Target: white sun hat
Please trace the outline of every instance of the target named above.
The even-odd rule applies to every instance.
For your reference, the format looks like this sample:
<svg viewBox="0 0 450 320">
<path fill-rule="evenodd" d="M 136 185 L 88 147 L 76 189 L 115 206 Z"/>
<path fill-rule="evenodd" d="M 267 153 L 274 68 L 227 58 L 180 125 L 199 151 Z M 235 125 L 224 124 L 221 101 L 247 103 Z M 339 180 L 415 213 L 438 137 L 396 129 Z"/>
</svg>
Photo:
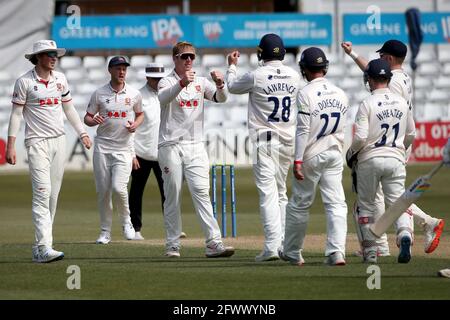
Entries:
<svg viewBox="0 0 450 320">
<path fill-rule="evenodd" d="M 165 68 L 163 64 L 159 63 L 148 63 L 145 68 L 145 73 L 146 77 L 153 78 L 162 78 L 166 76 Z"/>
<path fill-rule="evenodd" d="M 39 53 L 45 52 L 56 51 L 58 56 L 58 58 L 64 56 L 64 55 L 66 51 L 64 48 L 57 48 L 56 42 L 52 40 L 39 40 L 33 44 L 33 49 L 32 53 L 26 54 L 25 55 L 25 59 L 30 59 L 35 55 Z"/>
</svg>

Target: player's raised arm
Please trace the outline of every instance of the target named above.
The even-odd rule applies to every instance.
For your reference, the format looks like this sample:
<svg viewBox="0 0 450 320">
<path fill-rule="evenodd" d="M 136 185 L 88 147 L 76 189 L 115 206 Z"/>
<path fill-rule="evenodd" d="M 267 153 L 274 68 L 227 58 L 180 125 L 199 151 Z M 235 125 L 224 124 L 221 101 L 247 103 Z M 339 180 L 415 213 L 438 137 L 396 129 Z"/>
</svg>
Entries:
<svg viewBox="0 0 450 320">
<path fill-rule="evenodd" d="M 343 42 L 342 41 L 341 46 L 346 54 L 350 56 L 352 58 L 362 71 L 364 71 L 366 68 L 368 64 L 368 60 L 367 60 L 363 57 L 359 55 L 353 50 L 351 42 Z"/>
<path fill-rule="evenodd" d="M 229 92 L 235 94 L 244 94 L 250 92 L 254 86 L 255 82 L 253 72 L 249 72 L 240 77 L 237 77 L 237 69 L 238 59 L 240 55 L 238 51 L 232 51 L 227 57 L 228 64 L 229 66 L 226 75 L 226 81 L 227 87 Z"/>
</svg>

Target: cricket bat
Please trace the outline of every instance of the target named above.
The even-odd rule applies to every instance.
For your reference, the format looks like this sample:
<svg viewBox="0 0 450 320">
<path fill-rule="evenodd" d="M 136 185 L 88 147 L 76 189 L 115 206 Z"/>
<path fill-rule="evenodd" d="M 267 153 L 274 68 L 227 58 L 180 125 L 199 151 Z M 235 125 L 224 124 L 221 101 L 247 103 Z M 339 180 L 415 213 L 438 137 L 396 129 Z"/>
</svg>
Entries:
<svg viewBox="0 0 450 320">
<path fill-rule="evenodd" d="M 430 185 L 429 181 L 443 165 L 442 160 L 438 165 L 433 168 L 429 173 L 416 179 L 411 185 L 406 188 L 404 192 L 370 227 L 370 231 L 377 237 L 379 237 L 386 232 L 389 227 L 421 196 L 425 191 L 429 189 Z"/>
</svg>

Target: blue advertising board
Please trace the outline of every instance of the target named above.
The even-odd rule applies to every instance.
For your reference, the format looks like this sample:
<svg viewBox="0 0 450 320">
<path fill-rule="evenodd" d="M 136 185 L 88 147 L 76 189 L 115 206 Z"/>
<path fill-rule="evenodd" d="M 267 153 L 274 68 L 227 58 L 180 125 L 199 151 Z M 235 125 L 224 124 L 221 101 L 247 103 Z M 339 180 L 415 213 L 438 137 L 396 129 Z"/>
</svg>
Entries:
<svg viewBox="0 0 450 320">
<path fill-rule="evenodd" d="M 405 15 L 401 13 L 385 13 L 380 15 L 378 23 L 374 23 L 373 15 L 367 14 L 345 14 L 343 19 L 344 23 L 343 29 L 344 41 L 350 41 L 356 44 L 377 44 L 382 43 L 390 39 L 396 39 L 404 42 L 408 42 L 408 33 Z M 421 13 L 421 25 L 424 36 L 424 43 L 448 43 L 450 40 L 450 13 Z"/>
<path fill-rule="evenodd" d="M 316 14 L 312 15 L 298 14 L 259 14 L 249 15 L 237 14 L 229 15 L 202 15 L 194 16 L 194 36 L 195 42 L 198 47 L 255 47 L 259 42 L 262 36 L 268 33 L 275 33 L 281 36 L 284 42 L 285 46 L 316 45 L 331 45 L 332 41 L 332 19 L 330 14 Z"/>
<path fill-rule="evenodd" d="M 53 19 L 52 38 L 61 46 L 70 50 L 83 49 L 99 49 L 160 48 L 171 47 L 178 41 L 183 40 L 192 42 L 196 47 L 255 47 L 263 35 L 267 33 L 278 33 L 283 39 L 286 46 L 313 45 L 332 45 L 332 22 L 331 15 L 277 14 L 259 14 L 253 15 L 239 14 L 231 15 L 125 15 L 103 16 L 80 16 L 79 24 L 73 24 L 73 19 L 69 16 L 58 16 Z"/>
</svg>

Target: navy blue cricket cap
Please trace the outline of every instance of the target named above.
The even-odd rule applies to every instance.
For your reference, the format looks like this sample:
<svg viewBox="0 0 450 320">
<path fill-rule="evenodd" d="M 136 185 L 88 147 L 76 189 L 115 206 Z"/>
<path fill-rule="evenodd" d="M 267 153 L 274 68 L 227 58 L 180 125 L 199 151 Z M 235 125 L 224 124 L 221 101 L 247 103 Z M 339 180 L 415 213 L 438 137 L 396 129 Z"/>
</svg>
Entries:
<svg viewBox="0 0 450 320">
<path fill-rule="evenodd" d="M 126 57 L 122 56 L 113 56 L 115 57 L 111 58 L 108 64 L 108 68 L 119 65 L 126 65 L 127 67 L 131 65 L 130 64 L 127 59 Z"/>
<path fill-rule="evenodd" d="M 389 80 L 392 76 L 392 74 L 389 63 L 385 60 L 381 59 L 376 59 L 369 62 L 365 72 L 368 76 L 372 78 L 376 78 L 380 79 L 380 78 Z"/>
<path fill-rule="evenodd" d="M 406 57 L 407 51 L 407 47 L 403 42 L 396 40 L 392 39 L 385 42 L 382 47 L 378 50 L 376 52 L 388 54 L 397 57 L 402 58 Z"/>
</svg>

